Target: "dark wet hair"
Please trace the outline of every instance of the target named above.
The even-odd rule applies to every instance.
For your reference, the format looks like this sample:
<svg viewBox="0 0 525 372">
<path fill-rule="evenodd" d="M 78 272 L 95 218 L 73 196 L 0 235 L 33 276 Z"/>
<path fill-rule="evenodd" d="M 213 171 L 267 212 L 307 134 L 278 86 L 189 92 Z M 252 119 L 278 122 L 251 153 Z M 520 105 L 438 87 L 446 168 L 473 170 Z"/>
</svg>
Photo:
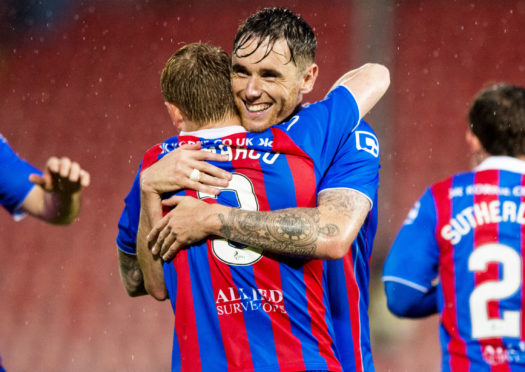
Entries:
<svg viewBox="0 0 525 372">
<path fill-rule="evenodd" d="M 525 155 L 525 88 L 524 88 L 503 83 L 499 83 L 481 91 L 475 98 L 471 106 L 469 113 L 469 118 L 471 130 L 479 139 L 482 145 L 487 152 L 492 155 L 501 155 L 514 156 Z"/>
<path fill-rule="evenodd" d="M 271 52 L 276 41 L 282 38 L 286 40 L 291 55 L 290 59 L 295 65 L 301 69 L 306 68 L 310 63 L 314 63 L 317 44 L 314 32 L 307 22 L 299 15 L 295 14 L 287 9 L 274 7 L 262 9 L 248 18 L 240 25 L 235 38 L 233 48 L 233 54 L 239 57 L 245 57 L 252 54 L 264 43 L 268 40 L 268 42 L 263 59 Z M 245 48 L 246 44 L 253 40 L 257 40 L 257 47 L 250 53 L 242 54 L 242 50 Z"/>
</svg>

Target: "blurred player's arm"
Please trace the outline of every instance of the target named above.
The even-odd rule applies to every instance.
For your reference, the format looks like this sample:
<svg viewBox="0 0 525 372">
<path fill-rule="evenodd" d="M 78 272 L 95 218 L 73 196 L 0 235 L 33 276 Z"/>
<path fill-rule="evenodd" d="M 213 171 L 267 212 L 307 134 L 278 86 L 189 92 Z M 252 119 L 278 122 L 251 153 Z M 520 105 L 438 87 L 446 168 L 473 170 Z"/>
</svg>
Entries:
<svg viewBox="0 0 525 372">
<path fill-rule="evenodd" d="M 393 314 L 399 317 L 414 318 L 418 318 L 428 316 L 437 313 L 437 287 L 433 286 L 428 290 L 423 290 L 414 288 L 408 285 L 392 281 L 385 281 L 385 292 L 387 300 L 387 307 Z"/>
<path fill-rule="evenodd" d="M 304 258 L 339 259 L 345 255 L 360 229 L 371 207 L 370 200 L 358 192 L 350 189 L 334 189 L 321 192 L 318 198 L 318 208 L 292 208 L 266 212 L 248 211 L 216 204 L 211 205 L 191 197 L 175 196 L 163 202 L 167 205 L 177 206 L 159 221 L 147 238 L 153 245 L 152 252 L 160 254 L 164 260 L 170 260 L 183 247 L 209 236 L 217 236 L 276 254 Z"/>
<path fill-rule="evenodd" d="M 437 288 L 434 281 L 438 275 L 439 259 L 439 250 L 434 233 L 437 222 L 434 201 L 431 193 L 428 189 L 420 200 L 414 205 L 395 240 L 384 264 L 382 279 L 384 283 L 388 309 L 394 314 L 400 317 L 417 318 L 437 313 Z"/>
<path fill-rule="evenodd" d="M 87 187 L 90 182 L 90 176 L 88 172 L 81 168 L 79 164 L 66 157 L 59 158 L 55 157 L 51 157 L 47 162 L 43 175 L 35 174 L 30 175 L 30 181 L 35 184 L 21 205 L 20 209 L 25 212 L 33 216 L 53 224 L 68 224 L 74 221 L 79 212 L 81 203 L 81 192 L 83 187 Z"/>
</svg>

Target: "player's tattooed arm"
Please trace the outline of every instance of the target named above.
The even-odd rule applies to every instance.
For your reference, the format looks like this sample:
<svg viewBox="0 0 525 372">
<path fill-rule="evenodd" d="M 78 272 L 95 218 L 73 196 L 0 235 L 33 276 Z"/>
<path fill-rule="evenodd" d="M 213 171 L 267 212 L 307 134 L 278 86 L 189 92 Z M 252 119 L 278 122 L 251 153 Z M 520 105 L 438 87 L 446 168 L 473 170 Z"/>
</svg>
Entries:
<svg viewBox="0 0 525 372">
<path fill-rule="evenodd" d="M 120 268 L 120 274 L 122 282 L 129 296 L 134 297 L 148 294 L 144 286 L 144 282 L 142 272 L 138 261 L 136 255 L 130 255 L 119 250 L 118 249 L 118 253 Z"/>
<path fill-rule="evenodd" d="M 261 213 L 246 211 L 238 209 L 232 209 L 227 213 L 218 215 L 221 222 L 220 232 L 223 237 L 236 242 L 240 242 L 249 246 L 261 248 L 274 253 L 302 257 L 309 257 L 315 254 L 319 240 L 325 237 L 336 237 L 341 232 L 337 225 L 329 223 L 321 226 L 321 217 L 318 209 L 296 208 L 281 210 L 277 212 Z"/>
<path fill-rule="evenodd" d="M 356 191 L 347 189 L 337 189 L 324 191 L 319 195 L 317 208 L 292 208 L 269 212 L 253 212 L 236 209 L 231 209 L 226 213 L 219 214 L 221 225 L 219 232 L 221 236 L 230 240 L 266 250 L 275 254 L 309 258 L 337 259 L 345 255 L 351 243 L 355 238 L 370 208 L 370 203 L 366 197 Z"/>
<path fill-rule="evenodd" d="M 180 249 L 206 237 L 216 235 L 235 242 L 262 249 L 273 254 L 305 258 L 338 259 L 345 255 L 358 232 L 370 209 L 370 200 L 360 193 L 349 189 L 324 190 L 318 197 L 318 208 L 294 208 L 265 212 L 247 211 L 216 204 L 211 205 L 190 197 L 175 196 L 164 203 L 176 207 L 153 228 L 148 238 L 154 254 L 160 253 L 164 260 L 171 260 Z"/>
<path fill-rule="evenodd" d="M 160 301 L 168 299 L 168 295 L 164 280 L 163 266 L 161 257 L 151 252 L 147 239 L 147 234 L 150 232 L 154 222 L 162 217 L 161 199 L 159 195 L 141 190 L 141 207 L 137 237 L 137 259 L 144 278 L 144 286 L 148 294 Z"/>
</svg>

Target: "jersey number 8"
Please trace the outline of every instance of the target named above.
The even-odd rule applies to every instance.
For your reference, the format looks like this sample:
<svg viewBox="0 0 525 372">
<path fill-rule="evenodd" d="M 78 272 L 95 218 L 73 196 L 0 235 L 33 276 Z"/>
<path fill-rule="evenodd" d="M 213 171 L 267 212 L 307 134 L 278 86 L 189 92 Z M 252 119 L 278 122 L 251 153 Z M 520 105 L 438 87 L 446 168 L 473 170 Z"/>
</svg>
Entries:
<svg viewBox="0 0 525 372">
<path fill-rule="evenodd" d="M 262 258 L 262 249 L 251 247 L 241 247 L 225 239 L 217 238 L 211 241 L 213 253 L 219 260 L 229 265 L 242 266 L 252 265 Z M 254 191 L 253 185 L 250 179 L 243 174 L 233 173 L 232 178 L 227 187 L 221 187 L 221 194 L 225 193 L 229 193 L 234 200 L 232 204 L 236 203 L 239 208 L 244 210 L 255 211 L 259 211 L 258 201 Z M 199 199 L 210 198 L 217 198 L 214 196 L 198 192 Z"/>
</svg>

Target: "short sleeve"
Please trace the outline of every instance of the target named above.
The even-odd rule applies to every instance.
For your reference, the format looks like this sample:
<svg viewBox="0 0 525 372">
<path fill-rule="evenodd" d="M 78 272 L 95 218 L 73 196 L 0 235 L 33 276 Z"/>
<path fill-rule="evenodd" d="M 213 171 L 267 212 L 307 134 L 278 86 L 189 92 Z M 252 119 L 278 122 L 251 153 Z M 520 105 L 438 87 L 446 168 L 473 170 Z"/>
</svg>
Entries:
<svg viewBox="0 0 525 372">
<path fill-rule="evenodd" d="M 38 169 L 19 157 L 11 148 L 5 139 L 0 134 L 0 204 L 16 219 L 23 217 L 25 213 L 20 210 L 20 206 L 34 186 L 29 180 L 29 174 L 43 174 Z"/>
<path fill-rule="evenodd" d="M 383 281 L 394 281 L 409 286 L 422 292 L 427 292 L 432 286 L 432 281 L 438 276 L 439 258 L 439 249 L 438 244 L 435 238 L 435 231 L 437 222 L 435 202 L 429 189 L 413 207 L 403 225 L 392 246 L 384 265 L 383 276 Z"/>
<path fill-rule="evenodd" d="M 361 193 L 369 199 L 372 205 L 376 197 L 379 184 L 379 171 L 380 167 L 379 158 L 379 144 L 376 135 L 370 126 L 366 122 L 361 121 L 355 130 L 345 138 L 335 156 L 332 163 L 323 177 L 319 187 L 319 192 L 329 189 L 347 188 L 355 190 Z"/>
<path fill-rule="evenodd" d="M 120 250 L 127 254 L 136 255 L 136 240 L 139 222 L 140 212 L 140 185 L 139 183 L 140 169 L 136 176 L 130 191 L 124 200 L 125 205 L 118 224 L 117 245 Z"/>
<path fill-rule="evenodd" d="M 359 121 L 359 110 L 354 97 L 346 87 L 340 86 L 330 92 L 324 100 L 305 106 L 291 120 L 275 126 L 286 134 L 306 155 L 312 159 L 313 163 L 321 178 L 333 162 L 334 158 L 347 138 L 358 125 Z M 290 153 L 290 149 L 281 147 L 275 144 L 273 150 L 277 152 Z"/>
</svg>

